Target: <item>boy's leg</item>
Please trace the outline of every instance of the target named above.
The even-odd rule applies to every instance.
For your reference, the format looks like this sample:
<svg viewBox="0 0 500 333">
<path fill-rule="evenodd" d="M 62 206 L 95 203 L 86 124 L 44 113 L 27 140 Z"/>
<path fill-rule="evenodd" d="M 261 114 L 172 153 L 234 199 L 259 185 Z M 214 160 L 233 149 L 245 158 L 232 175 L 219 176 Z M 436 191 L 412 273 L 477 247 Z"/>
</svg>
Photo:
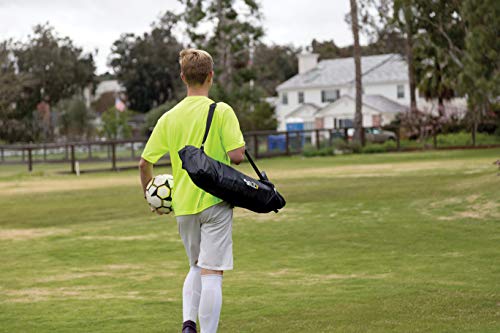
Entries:
<svg viewBox="0 0 500 333">
<path fill-rule="evenodd" d="M 177 216 L 176 218 L 178 223 L 179 233 L 183 242 L 189 260 L 190 270 L 187 275 L 183 287 L 183 332 L 185 327 L 192 328 L 192 330 L 186 329 L 186 332 L 196 332 L 196 320 L 198 315 L 201 292 L 201 268 L 196 265 L 200 251 L 201 225 L 199 221 L 199 214 L 193 215 Z"/>
<path fill-rule="evenodd" d="M 202 268 L 201 275 L 202 287 L 199 311 L 199 318 L 202 333 L 215 333 L 217 330 L 222 304 L 222 276 L 224 270 L 231 270 L 233 266 L 232 243 L 232 209 L 228 204 L 224 202 L 207 209 L 200 214 L 201 223 L 201 235 L 200 252 L 198 266 Z"/>
<path fill-rule="evenodd" d="M 203 269 L 202 271 L 201 280 L 202 285 L 201 298 L 199 308 L 199 318 L 201 330 L 202 333 L 215 333 L 217 330 L 222 304 L 222 271 L 207 270 Z"/>
<path fill-rule="evenodd" d="M 183 322 L 190 321 L 196 323 L 199 308 L 201 292 L 202 285 L 201 276 L 201 268 L 195 266 L 191 266 L 190 270 L 185 279 L 183 287 Z"/>
</svg>

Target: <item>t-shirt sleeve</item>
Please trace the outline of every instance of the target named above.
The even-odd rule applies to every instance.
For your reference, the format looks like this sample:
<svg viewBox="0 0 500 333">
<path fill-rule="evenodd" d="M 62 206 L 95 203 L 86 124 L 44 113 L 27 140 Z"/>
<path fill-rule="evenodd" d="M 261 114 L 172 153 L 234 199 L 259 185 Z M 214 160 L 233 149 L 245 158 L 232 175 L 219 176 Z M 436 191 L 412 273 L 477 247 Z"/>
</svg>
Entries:
<svg viewBox="0 0 500 333">
<path fill-rule="evenodd" d="M 163 156 L 169 152 L 166 131 L 167 133 L 166 122 L 166 117 L 161 117 L 154 128 L 152 134 L 147 142 L 141 157 L 145 160 L 151 163 L 155 163 Z"/>
<path fill-rule="evenodd" d="M 245 142 L 240 127 L 238 120 L 233 109 L 229 105 L 222 114 L 221 139 L 224 148 L 226 152 L 245 146 Z"/>
</svg>

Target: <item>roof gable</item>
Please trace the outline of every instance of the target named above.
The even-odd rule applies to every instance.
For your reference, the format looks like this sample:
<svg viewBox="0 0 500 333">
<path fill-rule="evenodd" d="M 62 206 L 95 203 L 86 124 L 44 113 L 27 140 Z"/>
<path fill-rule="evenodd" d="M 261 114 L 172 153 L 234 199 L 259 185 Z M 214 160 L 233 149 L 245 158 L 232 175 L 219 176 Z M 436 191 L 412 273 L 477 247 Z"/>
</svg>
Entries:
<svg viewBox="0 0 500 333">
<path fill-rule="evenodd" d="M 380 95 L 363 95 L 362 100 L 363 107 L 367 107 L 375 111 L 382 113 L 391 113 L 395 114 L 407 111 L 407 107 L 391 100 L 384 96 Z M 353 97 L 349 95 L 342 95 L 339 99 L 327 105 L 316 113 L 320 116 L 324 116 L 326 115 L 340 104 L 345 102 L 347 100 L 353 102 L 355 101 Z"/>
<path fill-rule="evenodd" d="M 317 113 L 320 108 L 316 105 L 311 103 L 305 103 L 303 104 L 302 104 L 292 111 L 285 116 L 287 118 L 307 118 L 312 117 Z"/>
<path fill-rule="evenodd" d="M 320 61 L 316 67 L 304 73 L 296 75 L 278 86 L 277 91 L 312 87 L 352 85 L 354 81 L 355 77 L 354 58 L 348 58 L 332 59 Z M 383 54 L 385 55 L 367 56 L 361 58 L 361 63 L 363 84 L 370 83 L 377 83 L 399 81 L 407 81 L 407 64 L 401 55 L 397 54 Z"/>
</svg>

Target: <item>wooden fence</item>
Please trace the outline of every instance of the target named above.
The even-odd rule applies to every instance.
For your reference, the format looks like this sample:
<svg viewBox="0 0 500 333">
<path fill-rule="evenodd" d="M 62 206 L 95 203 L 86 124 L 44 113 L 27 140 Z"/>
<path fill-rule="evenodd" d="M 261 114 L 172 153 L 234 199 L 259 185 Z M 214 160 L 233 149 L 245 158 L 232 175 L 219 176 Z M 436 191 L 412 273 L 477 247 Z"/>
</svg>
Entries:
<svg viewBox="0 0 500 333">
<path fill-rule="evenodd" d="M 79 170 L 83 172 L 111 170 L 115 171 L 133 168 L 137 168 L 137 162 L 147 139 L 143 139 L 77 142 L 46 144 L 9 145 L 0 145 L 0 166 L 12 164 L 18 165 L 25 164 L 31 173 L 35 164 L 44 163 L 69 163 L 69 172 L 75 173 Z M 255 158 L 293 155 L 301 153 L 304 147 L 309 146 L 319 148 L 323 146 L 332 146 L 335 139 L 348 140 L 348 129 L 314 129 L 310 130 L 282 131 L 252 131 L 244 134 L 247 147 Z M 437 149 L 458 149 L 499 147 L 500 145 L 492 145 L 481 147 L 449 147 Z M 164 164 L 171 163 L 166 155 L 159 163 Z M 400 151 L 399 136 L 397 134 L 396 149 Z M 422 148 L 404 149 L 407 150 L 418 150 Z"/>
</svg>

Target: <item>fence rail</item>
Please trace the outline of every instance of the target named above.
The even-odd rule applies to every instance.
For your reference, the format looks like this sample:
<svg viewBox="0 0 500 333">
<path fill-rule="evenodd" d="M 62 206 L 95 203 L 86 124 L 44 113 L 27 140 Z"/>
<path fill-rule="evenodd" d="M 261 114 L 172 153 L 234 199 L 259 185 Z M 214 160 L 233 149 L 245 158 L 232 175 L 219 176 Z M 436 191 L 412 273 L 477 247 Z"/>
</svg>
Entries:
<svg viewBox="0 0 500 333">
<path fill-rule="evenodd" d="M 67 163 L 71 173 L 77 173 L 79 166 L 82 166 L 81 172 L 112 170 L 116 171 L 137 167 L 137 162 L 146 142 L 145 137 L 140 139 L 78 142 L 14 145 L 0 145 L 0 165 L 17 164 L 26 164 L 29 172 L 33 171 L 34 165 L 40 163 Z M 325 146 L 332 146 L 335 139 L 340 139 L 348 141 L 348 128 L 342 129 L 320 129 L 285 131 L 255 131 L 243 133 L 247 147 L 256 158 L 293 155 L 301 153 L 306 145 L 318 148 Z M 484 148 L 500 147 L 500 145 L 490 145 L 477 147 L 462 146 L 458 147 L 439 147 L 436 149 L 453 149 Z M 401 150 L 398 131 L 396 131 L 396 150 Z M 165 165 L 170 163 L 169 157 L 165 156 L 160 163 Z M 404 150 L 420 150 L 423 148 L 406 148 Z M 108 163 L 108 167 L 103 167 L 103 163 Z"/>
</svg>

